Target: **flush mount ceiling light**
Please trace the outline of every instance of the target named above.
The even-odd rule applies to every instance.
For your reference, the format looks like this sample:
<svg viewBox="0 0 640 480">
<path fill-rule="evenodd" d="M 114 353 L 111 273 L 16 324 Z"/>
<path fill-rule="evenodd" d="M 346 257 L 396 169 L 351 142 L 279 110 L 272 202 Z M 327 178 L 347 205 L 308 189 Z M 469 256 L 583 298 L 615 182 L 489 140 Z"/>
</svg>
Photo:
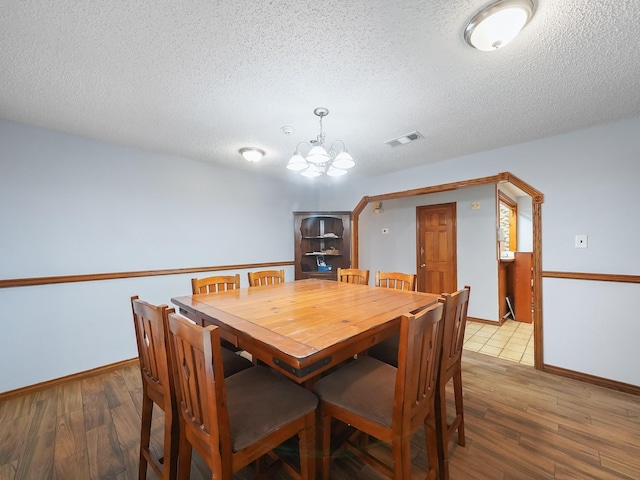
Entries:
<svg viewBox="0 0 640 480">
<path fill-rule="evenodd" d="M 502 47 L 509 43 L 531 19 L 534 11 L 534 5 L 532 0 L 499 0 L 480 11 L 468 24 L 464 32 L 465 39 L 469 45 L 482 51 L 492 51 Z"/>
<path fill-rule="evenodd" d="M 341 140 L 335 140 L 327 151 L 324 145 L 325 139 L 322 122 L 323 118 L 329 114 L 328 108 L 319 107 L 314 110 L 314 114 L 320 118 L 320 132 L 316 139 L 309 142 L 300 142 L 296 147 L 294 154 L 287 164 L 287 168 L 294 171 L 299 171 L 303 176 L 312 177 L 316 177 L 325 174 L 331 176 L 340 176 L 346 174 L 348 169 L 355 166 L 355 162 L 347 151 L 343 141 Z M 306 156 L 302 156 L 300 146 L 305 146 L 309 150 Z M 338 143 L 341 149 L 338 151 L 334 148 Z"/>
<path fill-rule="evenodd" d="M 252 162 L 256 162 L 260 161 L 265 154 L 263 150 L 257 148 L 249 147 L 244 148 L 240 148 L 239 152 L 247 161 Z"/>
</svg>

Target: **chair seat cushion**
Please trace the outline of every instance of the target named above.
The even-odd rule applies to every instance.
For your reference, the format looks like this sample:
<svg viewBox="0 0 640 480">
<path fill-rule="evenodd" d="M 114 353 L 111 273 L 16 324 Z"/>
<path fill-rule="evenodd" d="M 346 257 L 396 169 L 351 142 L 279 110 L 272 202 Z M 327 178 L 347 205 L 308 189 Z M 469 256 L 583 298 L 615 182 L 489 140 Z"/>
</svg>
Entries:
<svg viewBox="0 0 640 480">
<path fill-rule="evenodd" d="M 222 358 L 224 374 L 225 378 L 235 374 L 243 370 L 250 368 L 254 366 L 252 362 L 241 356 L 225 348 L 221 349 L 222 354 Z"/>
<path fill-rule="evenodd" d="M 227 402 L 233 451 L 238 451 L 254 443 L 280 427 L 315 410 L 318 403 L 317 396 L 283 376 L 265 367 L 256 366 L 251 369 L 247 369 L 225 379 Z"/>
<path fill-rule="evenodd" d="M 386 427 L 391 427 L 392 421 L 392 413 L 397 369 L 374 358 L 364 356 L 340 368 L 336 371 L 323 378 L 314 385 L 313 390 L 323 402 L 332 404 L 378 423 Z"/>
<path fill-rule="evenodd" d="M 372 357 L 384 362 L 397 368 L 398 362 L 399 338 L 399 334 L 396 334 L 369 348 L 368 354 Z"/>
</svg>

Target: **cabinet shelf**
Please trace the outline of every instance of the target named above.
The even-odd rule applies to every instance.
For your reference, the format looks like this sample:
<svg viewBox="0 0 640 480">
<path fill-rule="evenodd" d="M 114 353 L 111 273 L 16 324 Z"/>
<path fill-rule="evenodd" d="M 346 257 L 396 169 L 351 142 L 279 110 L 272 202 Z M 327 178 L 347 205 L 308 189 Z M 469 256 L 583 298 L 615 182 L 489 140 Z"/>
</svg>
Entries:
<svg viewBox="0 0 640 480">
<path fill-rule="evenodd" d="M 302 237 L 302 239 L 309 240 L 339 240 L 343 238 L 341 237 L 335 237 L 331 236 L 327 237 L 321 236 L 304 236 L 306 237 Z"/>
</svg>

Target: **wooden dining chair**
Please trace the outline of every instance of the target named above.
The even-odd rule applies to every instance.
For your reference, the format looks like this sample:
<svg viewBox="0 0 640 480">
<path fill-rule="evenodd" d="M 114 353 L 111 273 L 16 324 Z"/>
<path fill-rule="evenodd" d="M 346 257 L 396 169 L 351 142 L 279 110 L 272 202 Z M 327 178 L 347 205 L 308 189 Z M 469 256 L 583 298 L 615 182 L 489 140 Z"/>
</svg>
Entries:
<svg viewBox="0 0 640 480">
<path fill-rule="evenodd" d="M 177 473 L 178 451 L 178 437 L 179 433 L 176 402 L 169 355 L 165 345 L 166 314 L 175 311 L 164 305 L 156 306 L 140 300 L 134 295 L 131 300 L 143 390 L 142 399 L 141 428 L 138 479 L 145 480 L 148 464 L 162 480 L 174 480 Z M 156 457 L 150 448 L 151 428 L 154 404 L 164 412 L 164 434 L 163 457 Z"/>
<path fill-rule="evenodd" d="M 177 471 L 178 451 L 178 423 L 176 397 L 171 362 L 171 351 L 167 346 L 167 337 L 168 331 L 167 314 L 175 314 L 175 310 L 164 305 L 156 306 L 140 300 L 138 296 L 132 296 L 131 301 L 143 388 L 139 472 L 139 480 L 146 479 L 147 466 L 149 465 L 161 479 L 174 479 Z M 164 412 L 164 432 L 163 457 L 155 457 L 150 447 L 151 426 L 154 404 Z M 252 362 L 226 349 L 221 349 L 221 358 L 223 366 L 223 375 L 227 377 L 254 366 Z"/>
<path fill-rule="evenodd" d="M 212 293 L 240 288 L 240 277 L 239 273 L 234 275 L 222 276 L 213 276 L 201 278 L 192 278 L 192 294 Z"/>
<path fill-rule="evenodd" d="M 192 278 L 191 281 L 193 295 L 197 294 L 216 293 L 240 288 L 240 277 L 239 273 L 234 275 L 218 276 L 213 276 L 201 278 Z M 224 339 L 221 339 L 221 343 L 223 347 L 234 352 L 240 352 L 241 350 L 232 343 Z M 235 363 L 239 361 L 234 359 L 230 359 L 227 361 Z"/>
<path fill-rule="evenodd" d="M 249 287 L 281 283 L 285 282 L 284 274 L 284 270 L 264 270 L 266 271 L 248 272 Z"/>
<path fill-rule="evenodd" d="M 442 478 L 445 480 L 449 479 L 449 444 L 454 432 L 458 432 L 458 445 L 465 446 L 465 440 L 462 379 L 461 370 L 461 361 L 470 292 L 470 287 L 466 286 L 452 294 L 443 294 L 445 303 L 443 343 L 436 401 L 437 413 L 439 417 L 438 425 L 443 441 L 441 445 L 442 449 L 439 453 L 440 465 Z M 446 386 L 452 379 L 453 383 L 455 410 L 455 417 L 449 422 L 447 412 Z"/>
<path fill-rule="evenodd" d="M 384 272 L 376 271 L 376 286 L 384 288 L 388 288 L 411 291 L 415 291 L 416 275 L 396 272 Z M 368 354 L 380 360 L 397 367 L 398 349 L 399 335 L 396 334 L 373 346 L 368 350 Z"/>
<path fill-rule="evenodd" d="M 315 474 L 315 414 L 318 400 L 311 392 L 266 367 L 258 366 L 223 379 L 220 342 L 218 327 L 201 328 L 178 315 L 172 314 L 168 316 L 170 345 L 177 391 L 180 429 L 178 480 L 187 480 L 190 475 L 192 448 L 196 450 L 211 470 L 213 479 L 231 480 L 233 473 L 266 455 L 283 442 L 297 435 L 299 440 L 299 468 L 283 463 L 287 472 L 299 479 L 313 479 Z M 263 478 L 274 478 L 271 474 Z"/>
<path fill-rule="evenodd" d="M 448 446 L 454 432 L 458 431 L 458 444 L 464 447 L 465 443 L 462 381 L 461 370 L 461 360 L 470 291 L 470 287 L 466 286 L 452 294 L 443 294 L 444 308 L 443 319 L 444 329 L 436 403 L 438 419 L 438 427 L 444 440 L 439 454 L 441 474 L 441 479 L 449 479 L 449 474 L 448 462 L 449 454 Z M 399 335 L 394 335 L 368 349 L 368 355 L 396 367 L 399 347 Z M 448 421 L 447 412 L 446 385 L 453 379 L 454 398 L 456 414 L 452 421 Z"/>
<path fill-rule="evenodd" d="M 337 268 L 337 281 L 340 282 L 361 284 L 368 285 L 369 279 L 369 270 L 357 269 L 350 269 Z"/>
<path fill-rule="evenodd" d="M 439 302 L 415 315 L 409 314 L 401 316 L 400 333 L 401 342 L 398 357 L 398 369 L 369 356 L 360 357 L 318 381 L 312 389 L 320 399 L 322 474 L 324 480 L 329 480 L 331 452 L 331 434 L 332 418 L 356 428 L 354 435 L 342 445 L 355 453 L 377 470 L 396 480 L 412 479 L 411 466 L 411 436 L 421 425 L 425 431 L 428 466 L 428 480 L 435 480 L 438 476 L 438 457 L 435 397 L 443 330 L 441 319 L 444 306 Z M 368 454 L 369 442 L 354 442 L 350 440 L 360 437 L 361 432 L 391 445 L 393 466 L 389 466 L 376 457 Z"/>
<path fill-rule="evenodd" d="M 415 291 L 416 275 L 397 272 L 386 272 L 376 271 L 375 281 L 375 285 L 379 287 L 391 288 L 410 291 Z"/>
<path fill-rule="evenodd" d="M 399 343 L 399 335 L 396 334 L 371 347 L 367 350 L 367 354 L 375 358 L 391 365 L 397 368 L 397 363 Z M 444 312 L 445 323 L 449 318 L 449 322 L 455 322 L 448 313 L 449 305 L 453 300 L 448 300 L 449 298 L 456 299 L 464 290 L 460 290 L 451 295 L 442 294 L 442 296 L 445 300 Z M 465 312 L 465 324 L 466 322 L 466 310 Z M 465 289 L 469 289 L 471 287 L 465 287 Z"/>
</svg>

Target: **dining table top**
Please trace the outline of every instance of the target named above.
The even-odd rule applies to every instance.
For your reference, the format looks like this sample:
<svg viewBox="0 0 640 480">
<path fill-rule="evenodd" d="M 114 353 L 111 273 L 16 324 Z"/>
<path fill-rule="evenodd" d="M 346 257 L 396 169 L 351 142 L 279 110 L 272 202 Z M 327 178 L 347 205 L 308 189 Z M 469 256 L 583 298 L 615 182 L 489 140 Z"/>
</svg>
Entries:
<svg viewBox="0 0 640 480">
<path fill-rule="evenodd" d="M 277 368 L 300 383 L 394 334 L 399 330 L 400 315 L 417 311 L 436 302 L 439 295 L 347 283 L 320 279 L 308 279 L 269 285 L 237 289 L 221 292 L 174 297 L 172 301 L 183 315 L 204 326 L 215 325 L 220 328 L 221 336 L 266 363 Z"/>
</svg>

